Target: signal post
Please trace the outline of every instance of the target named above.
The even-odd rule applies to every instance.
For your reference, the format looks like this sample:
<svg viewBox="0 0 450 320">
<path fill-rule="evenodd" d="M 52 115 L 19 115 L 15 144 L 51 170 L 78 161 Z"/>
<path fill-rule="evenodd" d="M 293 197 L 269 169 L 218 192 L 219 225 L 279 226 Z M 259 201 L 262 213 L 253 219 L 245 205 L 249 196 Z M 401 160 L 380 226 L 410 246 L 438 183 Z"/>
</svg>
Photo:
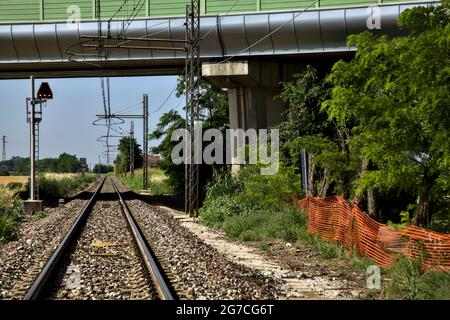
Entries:
<svg viewBox="0 0 450 320">
<path fill-rule="evenodd" d="M 35 92 L 35 80 L 32 75 L 30 78 L 30 97 L 26 99 L 27 101 L 27 120 L 30 124 L 30 196 L 28 200 L 24 201 L 24 212 L 27 217 L 31 217 L 35 212 L 43 210 L 43 201 L 39 199 L 39 190 L 37 178 L 37 161 L 39 157 L 39 124 L 42 119 L 42 105 L 48 100 L 53 98 L 53 94 L 48 83 L 43 81 L 37 93 L 37 98 Z"/>
</svg>

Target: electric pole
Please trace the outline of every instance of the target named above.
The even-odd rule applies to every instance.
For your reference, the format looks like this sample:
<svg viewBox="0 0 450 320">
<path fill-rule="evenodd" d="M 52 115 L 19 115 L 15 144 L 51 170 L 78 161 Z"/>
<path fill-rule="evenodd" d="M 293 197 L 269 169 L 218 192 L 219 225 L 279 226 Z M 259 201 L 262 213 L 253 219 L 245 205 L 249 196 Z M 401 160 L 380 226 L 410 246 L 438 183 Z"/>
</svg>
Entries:
<svg viewBox="0 0 450 320">
<path fill-rule="evenodd" d="M 186 9 L 186 39 L 187 43 L 186 58 L 185 88 L 186 94 L 186 128 L 190 135 L 190 153 L 188 156 L 188 162 L 185 166 L 185 212 L 192 216 L 196 216 L 199 206 L 199 166 L 196 161 L 201 151 L 194 147 L 198 138 L 195 133 L 195 127 L 198 123 L 199 119 L 199 107 L 201 71 L 200 54 L 200 43 L 201 39 L 200 32 L 200 0 L 191 0 L 191 4 Z"/>
<path fill-rule="evenodd" d="M 143 119 L 143 150 L 144 158 L 143 179 L 143 191 L 148 189 L 148 170 L 147 168 L 148 164 L 146 155 L 148 155 L 148 137 L 149 131 L 148 133 L 149 127 L 148 123 L 149 113 L 149 108 L 148 95 L 144 93 L 143 100 L 143 114 L 127 114 L 115 115 L 116 114 L 101 115 L 99 114 L 95 116 L 99 119 L 123 119 L 121 120 L 128 119 Z M 109 135 L 110 138 L 115 136 Z M 121 135 L 117 137 L 122 137 Z"/>
<path fill-rule="evenodd" d="M 6 142 L 7 144 L 6 138 L 8 138 L 4 135 L 2 139 L 2 144 L 3 142 L 2 147 L 3 145 L 2 154 L 2 160 L 3 170 L 5 174 L 6 172 Z"/>
<path fill-rule="evenodd" d="M 144 159 L 143 164 L 143 190 L 148 190 L 148 123 L 149 119 L 148 104 L 148 95 L 144 93 L 143 100 L 143 153 Z"/>
<path fill-rule="evenodd" d="M 134 176 L 134 121 L 131 121 L 130 134 L 130 155 L 129 153 L 130 159 L 130 175 L 133 176 Z"/>
<path fill-rule="evenodd" d="M 38 196 L 39 196 L 37 187 L 36 182 L 36 151 L 37 147 L 36 134 L 36 128 L 35 105 L 35 81 L 34 76 L 30 76 L 30 91 L 31 95 L 30 100 L 31 113 L 30 118 L 30 154 L 31 162 L 30 185 L 30 201 L 38 200 Z"/>
</svg>

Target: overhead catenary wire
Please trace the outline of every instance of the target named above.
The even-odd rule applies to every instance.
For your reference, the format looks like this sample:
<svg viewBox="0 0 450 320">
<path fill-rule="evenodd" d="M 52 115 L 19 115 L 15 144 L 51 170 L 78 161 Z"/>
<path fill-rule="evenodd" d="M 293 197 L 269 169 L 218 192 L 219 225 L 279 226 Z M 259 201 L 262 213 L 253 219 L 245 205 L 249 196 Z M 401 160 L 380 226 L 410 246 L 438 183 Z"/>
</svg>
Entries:
<svg viewBox="0 0 450 320">
<path fill-rule="evenodd" d="M 234 3 L 228 10 L 225 14 L 221 15 L 218 14 L 220 21 L 221 21 L 233 10 L 240 1 L 241 0 L 236 0 Z M 205 39 L 215 28 L 216 27 L 211 27 L 209 31 L 201 38 L 201 40 Z"/>
<path fill-rule="evenodd" d="M 231 7 L 225 12 L 225 14 L 218 15 L 220 20 L 223 20 L 223 18 L 227 17 L 230 13 L 238 4 L 241 0 L 235 0 L 235 1 Z M 163 30 L 159 30 L 161 31 L 156 31 L 152 33 L 139 37 L 136 38 L 140 39 L 145 39 L 150 37 L 161 33 L 165 31 Z M 207 32 L 201 39 L 202 40 L 206 38 L 215 28 L 216 27 L 211 27 Z M 165 23 L 169 23 L 170 19 L 167 20 L 152 26 L 153 27 L 159 26 Z M 125 38 L 123 42 L 119 42 L 118 45 L 122 45 L 130 42 L 134 40 L 126 40 Z M 172 31 L 175 30 L 186 27 L 184 25 L 180 25 L 173 28 Z M 148 29 L 146 26 L 145 28 L 141 28 L 136 30 L 137 31 L 147 30 Z"/>
<path fill-rule="evenodd" d="M 303 13 L 307 10 L 314 6 L 316 6 L 314 5 L 320 1 L 321 0 L 316 0 L 296 14 L 289 20 L 284 23 L 272 31 L 268 33 L 264 36 L 247 47 L 227 58 L 217 63 L 217 64 L 221 64 L 229 61 L 245 52 L 249 50 L 274 34 L 286 26 L 297 18 Z"/>
<path fill-rule="evenodd" d="M 121 134 L 120 132 L 112 127 L 111 118 L 111 102 L 110 79 L 108 76 L 106 79 L 106 88 L 105 85 L 105 81 L 104 77 L 101 77 L 101 86 L 104 114 L 104 124 L 107 128 L 107 133 L 104 140 L 106 148 L 106 155 L 108 163 L 110 163 L 111 157 L 110 157 L 114 147 L 110 145 L 110 133 L 113 131 Z M 129 2 L 128 0 L 124 0 L 121 6 L 115 11 L 113 15 L 108 21 L 108 38 L 104 40 L 102 28 L 100 0 L 96 0 L 96 10 L 98 29 L 98 35 L 97 40 L 98 44 L 95 48 L 97 51 L 99 61 L 103 60 L 108 61 L 108 51 L 105 49 L 111 47 L 109 43 L 110 29 L 110 23 L 115 16 L 120 13 Z M 145 0 L 140 0 L 137 4 L 134 1 L 134 7 L 130 14 L 128 14 L 128 9 L 125 15 L 125 19 L 122 19 L 122 27 L 121 34 L 124 35 L 127 29 L 145 3 Z M 107 40 L 107 45 L 103 42 Z M 80 42 L 82 46 L 84 42 Z M 95 120 L 93 124 L 97 124 Z"/>
<path fill-rule="evenodd" d="M 110 40 L 114 40 L 110 35 L 110 24 L 113 18 L 117 16 L 125 8 L 128 10 L 127 4 L 129 0 L 125 0 L 108 21 L 108 31 L 106 39 L 103 35 L 99 0 L 97 0 L 98 14 L 97 12 L 98 24 L 98 28 L 99 30 L 97 39 L 98 43 L 98 46 L 91 46 L 92 48 L 97 50 L 99 60 L 103 59 L 108 60 L 107 48 L 113 48 L 118 45 L 110 45 Z M 107 132 L 106 145 L 109 151 L 109 135 L 111 128 L 111 120 L 110 93 L 109 78 L 107 78 L 107 85 L 105 89 L 104 80 L 102 80 L 102 91 L 104 108 L 105 124 L 108 127 Z M 125 38 L 125 34 L 128 28 L 136 17 L 142 7 L 142 1 L 139 0 L 138 4 L 134 6 L 132 13 L 128 15 L 128 11 L 127 10 L 125 22 L 122 20 L 122 29 L 120 33 L 123 38 Z M 161 110 L 167 103 L 177 88 L 178 83 L 170 92 L 161 105 L 151 113 L 155 113 Z M 240 0 L 235 0 L 232 6 L 228 9 L 226 13 L 219 18 L 222 19 L 226 16 L 236 7 Z M 120 113 L 128 112 L 135 109 L 133 105 L 129 108 L 126 108 L 118 111 L 116 114 L 120 117 Z M 211 28 L 200 40 L 206 38 L 215 28 Z M 119 47 L 125 43 L 132 41 L 134 39 L 125 40 L 118 44 Z M 149 34 L 147 34 L 140 39 L 149 39 Z M 185 74 L 186 66 L 182 73 Z M 159 33 L 154 31 L 153 35 Z M 107 40 L 108 44 L 105 44 L 105 40 Z M 182 24 L 179 28 L 184 27 Z M 167 23 L 171 22 L 167 19 Z M 181 102 L 179 102 L 177 107 L 179 106 Z M 146 30 L 148 30 L 146 25 Z"/>
<path fill-rule="evenodd" d="M 141 106 L 142 104 L 142 102 L 139 102 L 135 104 L 134 105 L 123 108 L 120 109 L 114 112 L 114 114 L 117 114 L 122 113 L 126 111 L 131 109 L 133 110 L 136 108 L 134 107 Z"/>
</svg>

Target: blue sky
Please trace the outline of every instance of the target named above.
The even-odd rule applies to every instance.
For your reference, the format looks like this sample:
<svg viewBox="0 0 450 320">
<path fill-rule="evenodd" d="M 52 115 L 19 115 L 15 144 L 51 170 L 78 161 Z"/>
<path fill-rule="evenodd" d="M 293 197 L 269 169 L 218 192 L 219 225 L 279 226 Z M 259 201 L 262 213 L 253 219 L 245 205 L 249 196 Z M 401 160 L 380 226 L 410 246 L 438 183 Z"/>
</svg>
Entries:
<svg viewBox="0 0 450 320">
<path fill-rule="evenodd" d="M 106 133 L 105 127 L 93 126 L 92 122 L 96 119 L 95 115 L 103 112 L 100 78 L 74 78 L 72 79 L 36 79 L 36 88 L 43 81 L 48 81 L 54 94 L 54 99 L 49 102 L 43 112 L 43 120 L 41 124 L 40 149 L 40 158 L 51 157 L 56 157 L 63 152 L 74 154 L 78 157 L 86 157 L 88 163 L 95 164 L 104 149 L 101 142 L 96 141 L 98 137 Z M 160 106 L 175 87 L 177 78 L 173 76 L 110 78 L 111 90 L 111 108 L 113 113 L 141 102 L 144 93 L 149 94 L 150 118 L 149 116 L 150 132 L 154 129 L 159 117 L 172 108 L 181 110 L 184 105 L 173 93 L 162 109 L 154 113 Z M 0 80 L 0 137 L 6 135 L 8 140 L 7 149 L 7 159 L 15 155 L 29 157 L 29 126 L 26 122 L 25 107 L 25 99 L 29 95 L 29 80 Z M 142 145 L 142 120 L 134 120 L 136 136 L 140 145 Z M 130 120 L 119 127 L 128 133 L 130 126 Z M 130 108 L 130 113 L 142 112 L 141 106 L 137 106 L 134 110 Z M 154 141 L 149 145 L 155 145 Z"/>
</svg>

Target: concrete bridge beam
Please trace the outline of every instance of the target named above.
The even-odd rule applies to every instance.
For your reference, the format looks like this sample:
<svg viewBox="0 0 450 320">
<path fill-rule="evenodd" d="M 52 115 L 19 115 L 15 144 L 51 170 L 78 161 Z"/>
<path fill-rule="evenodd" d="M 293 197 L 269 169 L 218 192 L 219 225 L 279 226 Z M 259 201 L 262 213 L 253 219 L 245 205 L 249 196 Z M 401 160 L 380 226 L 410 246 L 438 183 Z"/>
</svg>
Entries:
<svg viewBox="0 0 450 320">
<path fill-rule="evenodd" d="M 281 122 L 284 110 L 284 106 L 282 102 L 275 97 L 281 93 L 281 82 L 288 81 L 292 78 L 293 74 L 300 72 L 304 68 L 304 64 L 285 64 L 277 62 L 253 61 L 238 61 L 234 62 L 228 62 L 219 64 L 215 63 L 204 63 L 202 66 L 202 76 L 215 85 L 219 87 L 228 89 L 230 124 L 231 128 L 241 128 L 245 130 L 250 128 L 257 129 L 263 129 L 273 127 Z"/>
<path fill-rule="evenodd" d="M 281 82 L 289 81 L 295 73 L 300 72 L 305 66 L 301 64 L 285 64 L 277 62 L 271 62 L 238 61 L 234 62 L 228 62 L 219 64 L 215 63 L 204 63 L 202 66 L 202 76 L 215 85 L 219 87 L 228 89 L 228 95 L 230 126 L 231 129 L 265 129 L 273 127 L 279 124 L 282 120 L 285 107 L 281 100 L 275 98 L 281 93 Z M 232 167 L 234 173 L 241 167 L 237 164 L 237 157 L 232 158 Z"/>
</svg>

